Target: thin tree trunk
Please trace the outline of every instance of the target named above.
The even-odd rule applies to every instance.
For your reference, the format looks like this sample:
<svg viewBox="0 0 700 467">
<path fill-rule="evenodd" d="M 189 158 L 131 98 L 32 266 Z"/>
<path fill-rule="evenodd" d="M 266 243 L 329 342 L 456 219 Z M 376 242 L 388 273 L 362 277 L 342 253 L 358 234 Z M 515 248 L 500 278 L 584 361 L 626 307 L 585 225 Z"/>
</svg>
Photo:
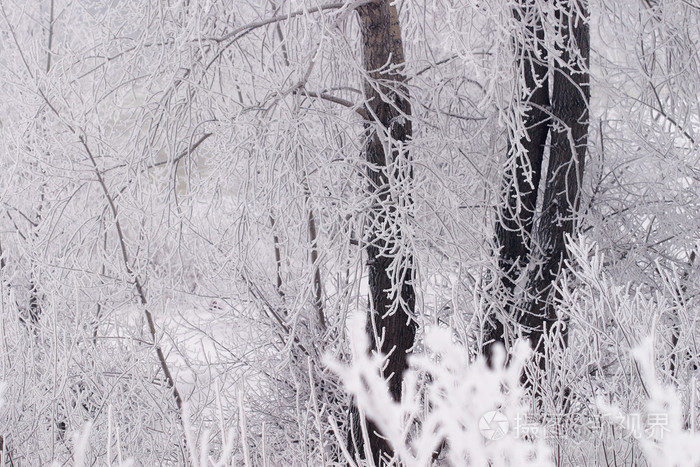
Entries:
<svg viewBox="0 0 700 467">
<path fill-rule="evenodd" d="M 371 305 L 367 324 L 373 351 L 378 351 L 388 356 L 383 375 L 388 381 L 392 397 L 397 400 L 401 399 L 403 374 L 407 366 L 407 356 L 414 344 L 416 329 L 414 318 L 415 296 L 413 281 L 413 256 L 406 250 L 399 218 L 411 206 L 412 201 L 400 187 L 411 181 L 412 177 L 406 144 L 412 137 L 411 110 L 402 72 L 404 57 L 400 26 L 396 9 L 389 0 L 379 0 L 357 8 L 362 33 L 364 66 L 367 76 L 364 86 L 367 113 L 371 120 L 366 124 L 368 140 L 365 149 L 368 182 L 367 189 L 373 206 L 368 215 L 368 230 L 366 234 L 366 245 Z M 384 440 L 370 420 L 368 424 L 370 450 L 376 464 L 380 465 L 394 453 L 391 446 Z"/>
</svg>

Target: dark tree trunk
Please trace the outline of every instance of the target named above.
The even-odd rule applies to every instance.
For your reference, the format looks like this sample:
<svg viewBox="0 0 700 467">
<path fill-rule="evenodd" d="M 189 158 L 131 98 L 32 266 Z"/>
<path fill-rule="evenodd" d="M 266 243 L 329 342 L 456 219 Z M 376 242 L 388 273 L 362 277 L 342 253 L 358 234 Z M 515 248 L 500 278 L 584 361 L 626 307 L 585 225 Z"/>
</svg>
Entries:
<svg viewBox="0 0 700 467">
<path fill-rule="evenodd" d="M 590 98 L 589 77 L 589 28 L 584 19 L 588 17 L 586 2 L 579 0 L 569 2 L 561 0 L 562 9 L 557 10 L 556 25 L 563 43 L 557 46 L 559 61 L 554 65 L 552 100 L 551 146 L 541 214 L 534 239 L 533 256 L 534 266 L 528 280 L 528 290 L 534 295 L 520 320 L 526 334 L 535 346 L 536 350 L 541 351 L 543 333 L 550 330 L 557 320 L 552 302 L 551 291 L 567 255 L 565 237 L 574 233 L 575 218 L 580 202 L 581 181 L 585 162 L 589 121 L 588 107 Z M 584 18 L 578 17 L 575 12 L 577 5 Z"/>
<path fill-rule="evenodd" d="M 566 257 L 565 239 L 574 232 L 587 144 L 589 91 L 589 37 L 587 4 L 586 0 L 557 0 L 553 20 L 553 28 L 561 40 L 554 41 L 557 53 L 552 66 L 551 96 L 547 77 L 548 68 L 546 53 L 543 49 L 544 34 L 543 17 L 533 0 L 520 0 L 513 14 L 517 20 L 526 22 L 527 36 L 516 39 L 516 49 L 525 89 L 521 94 L 529 105 L 524 118 L 525 136 L 510 135 L 509 156 L 516 159 L 508 162 L 504 175 L 502 204 L 496 224 L 496 245 L 499 250 L 499 269 L 504 308 L 502 320 L 495 320 L 486 352 L 495 341 L 508 344 L 506 320 L 530 339 L 537 352 L 542 353 L 542 336 L 552 328 L 557 319 L 552 302 L 551 292 Z M 540 183 L 543 191 L 542 210 L 534 226 Z M 543 161 L 546 157 L 548 134 L 550 140 L 546 180 L 542 180 Z M 518 137 L 524 154 L 517 154 L 513 142 Z M 523 290 L 516 290 L 516 283 L 524 284 Z"/>
<path fill-rule="evenodd" d="M 531 237 L 547 137 L 549 129 L 549 85 L 547 75 L 547 53 L 544 47 L 544 30 L 541 17 L 532 0 L 523 0 L 513 10 L 514 19 L 525 23 L 525 35 L 515 39 L 514 44 L 518 61 L 519 77 L 525 87 L 521 95 L 527 110 L 523 118 L 525 135 L 509 134 L 508 155 L 502 186 L 503 201 L 499 209 L 495 230 L 503 297 L 504 316 L 510 316 L 514 313 L 515 301 L 514 294 L 516 283 L 528 264 L 531 254 Z M 490 356 L 491 345 L 498 342 L 506 345 L 504 323 L 496 318 L 487 340 L 486 355 Z"/>
<path fill-rule="evenodd" d="M 413 283 L 413 257 L 405 247 L 400 216 L 405 216 L 412 202 L 404 187 L 412 178 L 409 155 L 405 145 L 412 137 L 411 110 L 402 70 L 404 55 L 397 12 L 388 0 L 380 0 L 357 8 L 362 32 L 364 67 L 367 74 L 364 86 L 367 113 L 371 119 L 367 124 L 367 139 L 365 150 L 367 165 L 367 192 L 371 199 L 372 208 L 368 214 L 368 226 L 365 234 L 371 305 L 367 323 L 372 349 L 388 356 L 383 375 L 388 381 L 392 397 L 397 401 L 401 398 L 403 373 L 407 366 L 407 354 L 414 345 L 416 326 L 413 316 L 415 305 L 415 293 Z M 373 424 L 368 421 L 369 449 L 377 466 L 393 453 L 391 446 L 382 438 Z M 359 431 L 354 429 L 356 437 L 362 439 Z M 355 438 L 355 446 L 362 444 Z"/>
</svg>

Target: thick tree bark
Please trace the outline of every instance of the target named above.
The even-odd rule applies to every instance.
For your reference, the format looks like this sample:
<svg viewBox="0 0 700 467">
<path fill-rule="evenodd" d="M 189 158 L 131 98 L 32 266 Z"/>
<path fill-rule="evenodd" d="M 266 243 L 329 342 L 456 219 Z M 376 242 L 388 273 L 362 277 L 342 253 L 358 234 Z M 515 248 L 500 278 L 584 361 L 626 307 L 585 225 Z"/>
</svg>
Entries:
<svg viewBox="0 0 700 467">
<path fill-rule="evenodd" d="M 495 228 L 496 243 L 503 295 L 502 302 L 506 316 L 513 315 L 516 283 L 528 264 L 531 254 L 531 237 L 547 137 L 549 130 L 549 84 L 547 74 L 547 53 L 544 47 L 544 30 L 541 18 L 533 0 L 523 0 L 512 10 L 515 20 L 525 23 L 524 35 L 516 38 L 514 42 L 519 71 L 518 78 L 525 87 L 521 96 L 526 109 L 523 118 L 525 133 L 520 135 L 510 132 L 508 144 L 508 161 L 505 168 L 502 187 L 503 202 L 500 206 Z M 491 326 L 486 352 L 489 356 L 491 345 L 497 342 L 505 344 L 505 326 L 501 320 L 495 319 Z"/>
<path fill-rule="evenodd" d="M 552 302 L 551 292 L 566 257 L 566 235 L 574 234 L 575 218 L 580 202 L 581 181 L 585 162 L 589 121 L 589 36 L 587 3 L 581 0 L 569 1 L 561 0 L 561 9 L 556 10 L 556 25 L 563 43 L 557 45 L 558 59 L 554 67 L 552 94 L 552 105 L 551 146 L 541 214 L 534 239 L 533 256 L 534 265 L 528 281 L 528 289 L 534 296 L 519 321 L 537 350 L 541 350 L 542 335 L 553 327 L 557 318 Z M 566 340 L 566 327 L 562 331 Z"/>
<path fill-rule="evenodd" d="M 408 153 L 405 145 L 412 137 L 411 111 L 402 71 L 404 55 L 397 10 L 389 0 L 379 0 L 357 8 L 362 33 L 364 68 L 367 74 L 364 86 L 367 113 L 371 119 L 367 124 L 367 140 L 365 150 L 367 165 L 367 190 L 373 206 L 368 215 L 368 227 L 365 235 L 371 304 L 367 325 L 373 350 L 388 356 L 383 375 L 388 381 L 392 397 L 396 400 L 401 398 L 403 373 L 407 366 L 407 354 L 414 345 L 416 326 L 413 316 L 415 305 L 415 294 L 413 282 L 413 256 L 405 249 L 399 216 L 403 216 L 412 203 L 402 187 L 412 179 Z M 393 453 L 392 449 L 369 420 L 369 448 L 377 466 Z M 360 437 L 358 430 L 354 430 L 356 437 Z M 355 447 L 360 444 L 356 438 Z"/>
<path fill-rule="evenodd" d="M 529 104 L 524 119 L 526 132 L 519 141 L 524 153 L 515 163 L 508 163 L 504 175 L 503 202 L 496 224 L 496 244 L 499 251 L 500 282 L 504 295 L 505 319 L 517 326 L 519 332 L 530 339 L 537 352 L 542 353 L 542 336 L 552 328 L 557 319 L 552 300 L 551 292 L 566 257 L 565 236 L 574 233 L 575 216 L 578 209 L 588 133 L 589 77 L 589 37 L 587 4 L 586 0 L 557 0 L 553 22 L 559 40 L 554 41 L 557 53 L 553 61 L 551 95 L 547 78 L 547 58 L 543 49 L 544 31 L 542 13 L 536 8 L 534 0 L 521 0 L 514 12 L 515 19 L 526 22 L 529 34 L 515 40 L 525 89 L 523 95 Z M 507 344 L 506 333 L 508 326 L 497 319 L 490 336 L 491 343 L 500 342 Z M 542 211 L 534 226 L 540 184 L 543 185 Z M 550 140 L 546 180 L 542 180 L 543 161 L 546 157 L 548 133 Z M 509 146 L 509 156 L 513 157 L 514 150 L 512 142 Z M 523 284 L 523 290 L 518 290 L 517 283 Z M 511 141 L 518 136 L 510 134 Z"/>
<path fill-rule="evenodd" d="M 566 236 L 574 232 L 576 214 L 580 203 L 581 183 L 588 139 L 588 104 L 590 100 L 589 73 L 589 35 L 588 24 L 583 20 L 588 16 L 585 2 L 578 0 L 572 2 L 562 1 L 562 8 L 556 11 L 557 28 L 562 41 L 558 46 L 558 61 L 554 68 L 552 92 L 552 111 L 553 115 L 549 164 L 542 204 L 542 213 L 538 222 L 533 259 L 535 265 L 529 277 L 528 288 L 534 296 L 519 320 L 530 340 L 541 351 L 542 335 L 553 327 L 557 319 L 551 298 L 552 287 L 566 258 Z"/>
</svg>

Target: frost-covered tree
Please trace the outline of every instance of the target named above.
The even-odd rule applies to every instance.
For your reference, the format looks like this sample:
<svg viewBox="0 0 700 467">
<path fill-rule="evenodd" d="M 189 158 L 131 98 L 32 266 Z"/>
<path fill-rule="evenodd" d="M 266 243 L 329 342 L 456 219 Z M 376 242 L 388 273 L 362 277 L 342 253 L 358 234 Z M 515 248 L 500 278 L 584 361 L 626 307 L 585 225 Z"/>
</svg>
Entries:
<svg viewBox="0 0 700 467">
<path fill-rule="evenodd" d="M 4 175 L 0 180 L 0 378 L 5 384 L 0 411 L 0 451 L 9 465 L 83 462 L 192 465 L 337 465 L 401 461 L 468 463 L 470 459 L 527 459 L 564 465 L 611 459 L 640 464 L 671 448 L 660 439 L 628 437 L 601 407 L 644 415 L 657 393 L 629 351 L 649 335 L 656 380 L 674 389 L 673 431 L 688 440 L 697 407 L 697 232 L 700 227 L 697 166 L 700 12 L 687 0 L 492 1 L 207 1 L 23 2 L 8 0 L 0 4 L 0 165 Z M 507 458 L 488 447 L 479 430 L 479 406 L 494 410 L 507 399 L 506 416 L 527 405 L 533 392 L 538 400 L 528 412 L 547 433 L 547 439 L 515 439 Z M 517 385 L 520 366 L 489 372 L 479 354 L 490 339 L 511 342 L 511 330 L 539 342 L 542 367 L 512 354 L 530 377 L 530 393 Z M 354 314 L 367 324 L 368 351 L 353 349 L 347 335 Z M 547 331 L 559 316 L 568 334 L 569 348 Z M 472 393 L 452 406 L 447 395 Z"/>
<path fill-rule="evenodd" d="M 410 100 L 404 81 L 404 54 L 400 24 L 396 6 L 387 1 L 363 4 L 357 10 L 362 36 L 362 49 L 365 80 L 363 84 L 367 125 L 367 142 L 364 150 L 367 161 L 367 192 L 370 197 L 370 210 L 367 217 L 366 242 L 369 288 L 371 299 L 367 327 L 372 343 L 372 350 L 388 356 L 381 372 L 389 383 L 390 392 L 395 401 L 401 400 L 403 373 L 407 368 L 407 356 L 414 346 L 416 329 L 413 254 L 406 239 L 405 218 L 411 215 L 412 207 L 411 195 L 413 172 L 409 146 L 412 135 L 412 118 Z M 393 449 L 371 421 L 369 427 L 370 450 L 377 465 L 384 463 L 383 458 L 391 458 Z M 353 423 L 354 427 L 351 434 L 352 443 L 360 454 L 364 452 L 358 423 Z"/>
<path fill-rule="evenodd" d="M 513 5 L 513 14 L 518 26 L 513 39 L 516 59 L 516 88 L 519 92 L 513 105 L 514 123 L 508 133 L 508 154 L 502 184 L 502 196 L 496 221 L 496 247 L 498 251 L 500 278 L 503 288 L 503 312 L 496 315 L 492 342 L 507 343 L 511 332 L 528 337 L 539 353 L 543 352 L 543 335 L 554 330 L 566 333 L 566 325 L 561 325 L 554 304 L 553 286 L 566 259 L 565 238 L 574 233 L 579 221 L 579 210 L 588 138 L 590 91 L 589 85 L 590 51 L 588 1 L 564 1 L 547 4 L 526 0 Z"/>
</svg>

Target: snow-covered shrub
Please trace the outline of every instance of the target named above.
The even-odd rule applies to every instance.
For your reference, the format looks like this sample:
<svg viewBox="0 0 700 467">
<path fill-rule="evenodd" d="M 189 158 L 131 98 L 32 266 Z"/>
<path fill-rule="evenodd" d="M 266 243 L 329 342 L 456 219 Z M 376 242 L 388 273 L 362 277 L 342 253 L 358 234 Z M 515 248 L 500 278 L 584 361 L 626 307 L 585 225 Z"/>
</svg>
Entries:
<svg viewBox="0 0 700 467">
<path fill-rule="evenodd" d="M 372 420 L 389 440 L 395 451 L 395 458 L 404 465 L 419 466 L 430 465 L 435 454 L 444 442 L 444 452 L 440 456 L 451 466 L 494 466 L 530 466 L 549 465 L 549 450 L 541 438 L 530 439 L 519 432 L 518 422 L 527 419 L 527 409 L 523 402 L 524 391 L 520 384 L 521 369 L 531 353 L 526 343 L 520 341 L 513 351 L 510 365 L 504 368 L 505 354 L 501 348 L 495 359 L 495 369 L 490 369 L 483 357 L 470 362 L 466 349 L 454 342 L 451 332 L 445 328 L 431 329 L 425 336 L 426 353 L 413 355 L 409 360 L 409 368 L 404 375 L 404 386 L 401 402 L 395 402 L 389 394 L 387 384 L 379 374 L 384 356 L 368 353 L 368 340 L 360 323 L 353 323 L 351 341 L 353 361 L 350 367 L 328 358 L 327 364 L 340 376 L 347 391 L 353 395 L 360 413 Z"/>
<path fill-rule="evenodd" d="M 697 465 L 697 459 L 668 457 L 670 451 L 679 456 L 697 450 L 697 437 L 691 433 L 698 405 L 694 380 L 697 374 L 695 363 L 697 331 L 695 316 L 697 312 L 693 300 L 682 297 L 682 278 L 659 280 L 665 286 L 652 289 L 633 283 L 618 284 L 607 268 L 605 256 L 593 241 L 583 237 L 569 243 L 569 260 L 565 276 L 558 286 L 557 309 L 568 332 L 567 346 L 553 340 L 547 347 L 547 365 L 544 371 L 529 363 L 525 366 L 541 395 L 536 412 L 542 424 L 548 427 L 547 441 L 552 449 L 554 461 L 557 465 L 575 465 L 589 463 L 598 465 Z M 667 435 L 663 439 L 644 436 L 644 422 L 653 424 Z M 673 459 L 676 464 L 667 464 Z"/>
<path fill-rule="evenodd" d="M 686 427 L 683 404 L 678 393 L 673 387 L 664 385 L 657 380 L 654 361 L 654 341 L 652 336 L 645 339 L 632 353 L 638 367 L 647 394 L 642 413 L 626 413 L 601 398 L 598 402 L 601 412 L 612 421 L 622 426 L 627 434 L 637 439 L 647 461 L 653 466 L 700 466 L 700 433 L 695 431 L 695 378 L 691 382 L 692 400 L 690 422 Z"/>
</svg>

